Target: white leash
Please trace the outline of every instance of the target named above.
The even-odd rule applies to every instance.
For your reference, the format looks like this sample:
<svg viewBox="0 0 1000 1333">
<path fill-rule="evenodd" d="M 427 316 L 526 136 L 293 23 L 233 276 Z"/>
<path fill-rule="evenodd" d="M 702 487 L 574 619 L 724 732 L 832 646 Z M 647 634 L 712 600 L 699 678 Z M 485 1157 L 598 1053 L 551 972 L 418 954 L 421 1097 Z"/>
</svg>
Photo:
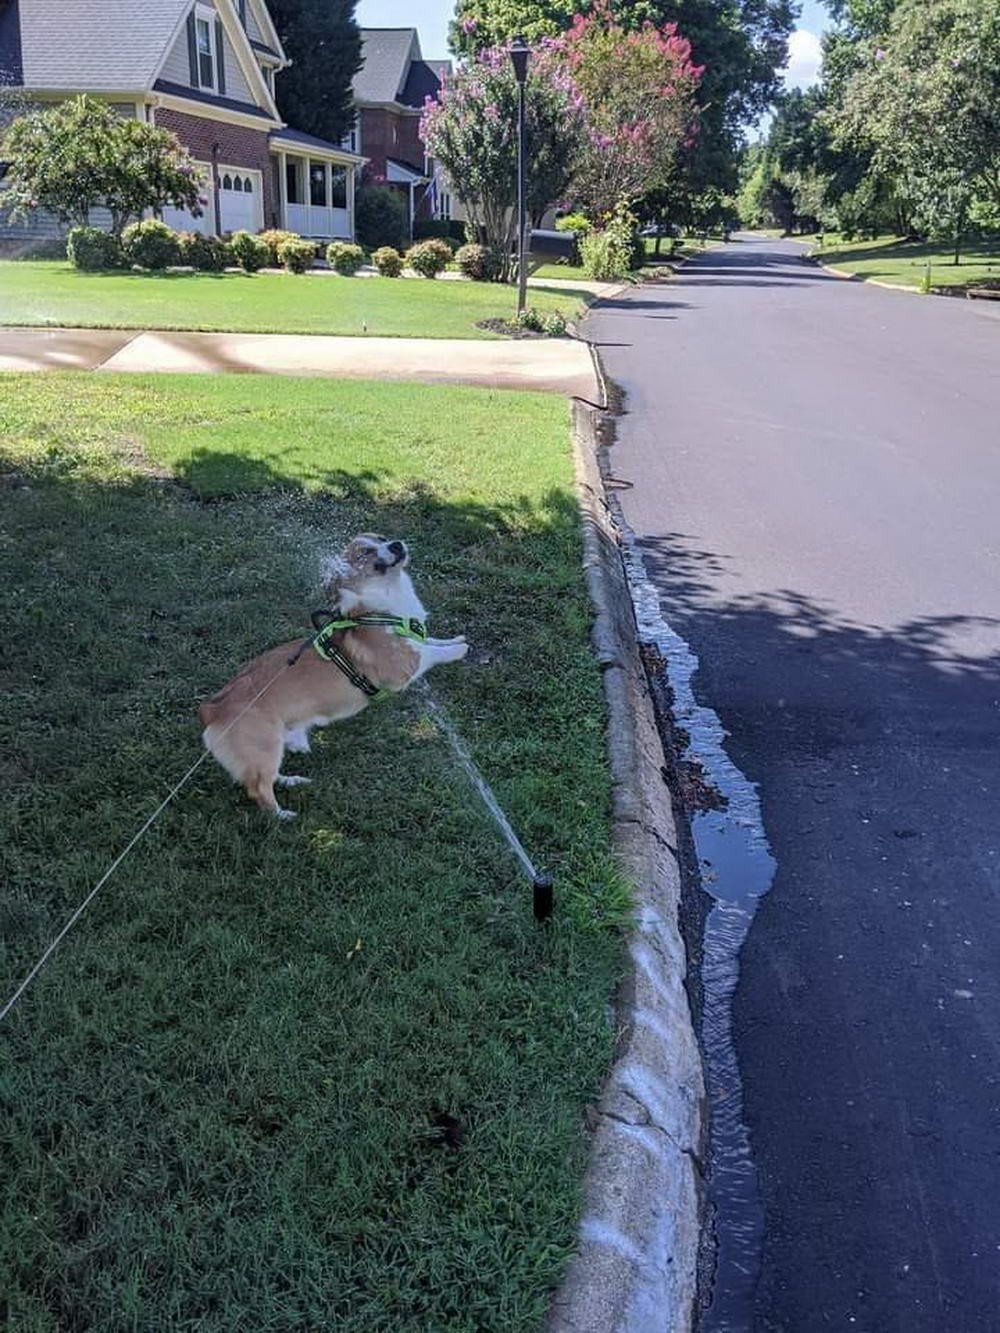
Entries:
<svg viewBox="0 0 1000 1333">
<path fill-rule="evenodd" d="M 0 1024 L 6 1018 L 59 945 L 110 877 L 170 802 L 185 785 L 209 755 L 207 749 L 176 784 L 153 813 L 147 819 L 118 856 L 74 911 L 0 1010 Z M 228 733 L 293 663 L 287 661 L 282 667 L 226 727 L 220 734 L 220 739 Z"/>
</svg>

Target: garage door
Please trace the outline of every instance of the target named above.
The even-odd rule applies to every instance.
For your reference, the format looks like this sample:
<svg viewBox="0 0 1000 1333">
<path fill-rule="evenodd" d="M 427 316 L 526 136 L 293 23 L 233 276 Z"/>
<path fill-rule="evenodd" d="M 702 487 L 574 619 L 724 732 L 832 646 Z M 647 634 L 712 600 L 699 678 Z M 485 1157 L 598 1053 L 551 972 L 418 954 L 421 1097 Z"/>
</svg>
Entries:
<svg viewBox="0 0 1000 1333">
<path fill-rule="evenodd" d="M 220 191 L 219 196 L 222 232 L 232 232 L 240 229 L 255 232 L 262 228 L 261 174 L 248 169 L 221 166 L 219 170 Z"/>
<path fill-rule="evenodd" d="M 179 231 L 193 231 L 208 234 L 214 234 L 214 219 L 209 190 L 207 183 L 210 179 L 211 171 L 209 164 L 197 161 L 195 165 L 202 174 L 202 184 L 201 193 L 208 201 L 200 217 L 194 217 L 188 210 L 168 207 L 163 209 L 162 220 L 169 226 Z"/>
</svg>

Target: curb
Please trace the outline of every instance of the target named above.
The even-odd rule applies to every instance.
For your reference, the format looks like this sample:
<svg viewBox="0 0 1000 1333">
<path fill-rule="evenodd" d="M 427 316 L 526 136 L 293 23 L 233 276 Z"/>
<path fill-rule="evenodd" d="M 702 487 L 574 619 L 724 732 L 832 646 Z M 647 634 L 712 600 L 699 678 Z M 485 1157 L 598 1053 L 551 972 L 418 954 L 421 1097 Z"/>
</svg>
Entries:
<svg viewBox="0 0 1000 1333">
<path fill-rule="evenodd" d="M 862 275 L 849 272 L 824 263 L 811 251 L 802 257 L 804 261 L 810 263 L 830 275 L 838 278 L 855 282 L 868 286 L 917 295 L 924 295 L 918 288 L 899 284 L 886 282 L 882 280 L 871 278 L 866 278 Z"/>
<path fill-rule="evenodd" d="M 637 640 L 636 626 L 617 534 L 605 496 L 598 456 L 611 424 L 610 414 L 573 400 L 573 436 L 578 495 L 583 515 L 584 571 L 595 614 L 592 641 L 603 675 L 608 717 L 608 751 L 612 777 L 613 842 L 635 887 L 637 916 L 628 941 L 630 969 L 614 1005 L 619 1036 L 615 1060 L 598 1104 L 577 1251 L 549 1312 L 548 1333 L 688 1333 L 693 1324 L 700 1238 L 701 1166 L 706 1110 L 702 1067 L 685 988 L 686 955 L 679 924 L 681 885 L 674 814 L 663 774 L 665 758 Z"/>
</svg>

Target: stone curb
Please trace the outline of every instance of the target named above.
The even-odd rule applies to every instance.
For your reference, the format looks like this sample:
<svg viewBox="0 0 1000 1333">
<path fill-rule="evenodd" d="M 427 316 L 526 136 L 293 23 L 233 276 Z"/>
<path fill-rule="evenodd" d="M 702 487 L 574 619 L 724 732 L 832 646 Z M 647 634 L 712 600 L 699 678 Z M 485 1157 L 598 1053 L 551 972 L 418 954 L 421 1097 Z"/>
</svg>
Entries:
<svg viewBox="0 0 1000 1333">
<path fill-rule="evenodd" d="M 616 1057 L 597 1109 L 578 1248 L 550 1311 L 547 1333 L 688 1333 L 694 1320 L 701 1209 L 701 1160 L 705 1131 L 705 1093 L 700 1057 L 684 985 L 687 961 L 679 924 L 681 886 L 673 809 L 663 774 L 665 760 L 646 675 L 639 654 L 635 621 L 616 530 L 605 497 L 598 454 L 612 418 L 577 399 L 573 405 L 573 434 L 578 493 L 583 514 L 585 576 L 595 612 L 592 642 L 602 668 L 607 709 L 614 845 L 636 889 L 636 919 L 628 940 L 630 968 L 614 1006 L 619 1037 Z"/>
</svg>

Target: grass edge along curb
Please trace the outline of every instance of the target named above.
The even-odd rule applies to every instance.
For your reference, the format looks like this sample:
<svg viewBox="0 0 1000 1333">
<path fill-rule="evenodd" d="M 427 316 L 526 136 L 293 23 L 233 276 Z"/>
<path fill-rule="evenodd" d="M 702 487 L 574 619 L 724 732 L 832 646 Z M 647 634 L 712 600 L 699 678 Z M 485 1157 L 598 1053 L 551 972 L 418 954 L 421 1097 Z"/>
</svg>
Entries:
<svg viewBox="0 0 1000 1333">
<path fill-rule="evenodd" d="M 664 756 L 636 636 L 636 629 L 615 527 L 606 501 L 598 460 L 600 413 L 577 399 L 573 405 L 574 458 L 583 525 L 585 577 L 596 614 L 591 639 L 603 672 L 612 785 L 613 841 L 635 888 L 637 913 L 628 942 L 631 971 L 616 1000 L 620 1038 L 614 1064 L 597 1107 L 578 1248 L 550 1311 L 547 1333 L 684 1333 L 692 1327 L 696 1299 L 702 1194 L 699 1166 L 705 1135 L 705 1094 L 701 1060 L 685 989 L 686 953 L 678 925 L 681 887 L 672 799 L 661 775 Z"/>
</svg>

